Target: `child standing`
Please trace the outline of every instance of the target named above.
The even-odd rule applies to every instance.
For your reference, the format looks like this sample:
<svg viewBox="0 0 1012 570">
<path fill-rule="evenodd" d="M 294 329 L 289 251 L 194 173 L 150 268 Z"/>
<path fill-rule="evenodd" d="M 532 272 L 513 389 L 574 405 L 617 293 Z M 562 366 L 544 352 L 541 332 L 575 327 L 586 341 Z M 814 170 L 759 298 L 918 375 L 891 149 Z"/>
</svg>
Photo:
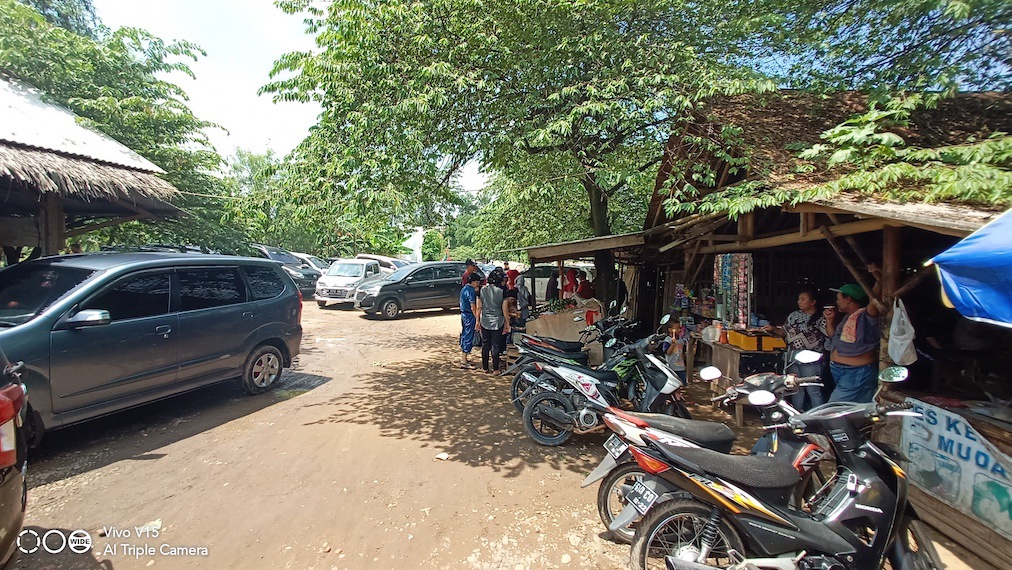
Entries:
<svg viewBox="0 0 1012 570">
<path fill-rule="evenodd" d="M 683 384 L 686 382 L 686 368 L 684 359 L 685 341 L 682 324 L 676 319 L 672 319 L 668 324 L 668 332 L 669 336 L 665 338 L 664 350 L 668 367 L 682 380 Z"/>
</svg>

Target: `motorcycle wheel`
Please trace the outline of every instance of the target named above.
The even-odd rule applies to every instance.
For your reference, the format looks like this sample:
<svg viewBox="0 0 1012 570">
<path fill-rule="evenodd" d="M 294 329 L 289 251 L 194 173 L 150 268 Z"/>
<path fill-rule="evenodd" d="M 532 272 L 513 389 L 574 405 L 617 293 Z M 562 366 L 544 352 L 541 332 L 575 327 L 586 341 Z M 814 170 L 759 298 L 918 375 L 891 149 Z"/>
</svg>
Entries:
<svg viewBox="0 0 1012 570">
<path fill-rule="evenodd" d="M 619 464 L 600 484 L 597 497 L 597 505 L 600 518 L 606 529 L 610 527 L 611 523 L 622 511 L 628 503 L 625 499 L 624 491 L 645 478 L 647 474 L 635 461 Z M 637 522 L 635 522 L 625 527 L 610 532 L 611 537 L 618 542 L 626 544 L 632 544 Z"/>
<path fill-rule="evenodd" d="M 695 500 L 674 500 L 657 505 L 640 521 L 635 533 L 631 551 L 631 567 L 636 570 L 666 570 L 666 556 L 695 561 L 701 550 L 702 543 L 701 535 L 710 518 L 710 507 Z M 704 564 L 722 568 L 737 563 L 745 555 L 741 538 L 724 518 L 718 524 L 716 540 Z"/>
<path fill-rule="evenodd" d="M 572 430 L 560 428 L 541 419 L 540 410 L 545 407 L 555 408 L 568 414 L 572 414 L 576 411 L 570 400 L 554 392 L 540 392 L 529 399 L 523 410 L 523 418 L 524 426 L 529 436 L 540 445 L 549 446 L 558 446 L 564 444 L 572 436 Z"/>
<path fill-rule="evenodd" d="M 526 402 L 529 397 L 522 399 L 519 397 L 537 380 L 536 369 L 531 365 L 525 365 L 516 372 L 511 383 L 510 396 L 512 402 L 519 412 L 523 412 Z"/>
<path fill-rule="evenodd" d="M 913 570 L 940 570 L 945 567 L 941 563 L 929 533 L 923 522 L 915 519 L 904 518 L 897 532 L 896 539 L 887 556 L 891 567 Z"/>
</svg>

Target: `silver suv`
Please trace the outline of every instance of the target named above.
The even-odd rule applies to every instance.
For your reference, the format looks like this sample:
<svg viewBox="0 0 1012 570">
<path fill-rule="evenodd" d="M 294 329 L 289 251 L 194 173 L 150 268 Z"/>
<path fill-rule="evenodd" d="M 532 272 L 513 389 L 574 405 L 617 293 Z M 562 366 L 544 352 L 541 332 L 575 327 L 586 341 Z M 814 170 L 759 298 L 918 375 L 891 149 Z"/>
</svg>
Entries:
<svg viewBox="0 0 1012 570">
<path fill-rule="evenodd" d="M 378 261 L 367 259 L 338 259 L 332 263 L 325 274 L 317 281 L 315 299 L 321 309 L 331 303 L 342 304 L 354 304 L 356 290 L 361 286 L 377 281 L 385 276 Z"/>
</svg>

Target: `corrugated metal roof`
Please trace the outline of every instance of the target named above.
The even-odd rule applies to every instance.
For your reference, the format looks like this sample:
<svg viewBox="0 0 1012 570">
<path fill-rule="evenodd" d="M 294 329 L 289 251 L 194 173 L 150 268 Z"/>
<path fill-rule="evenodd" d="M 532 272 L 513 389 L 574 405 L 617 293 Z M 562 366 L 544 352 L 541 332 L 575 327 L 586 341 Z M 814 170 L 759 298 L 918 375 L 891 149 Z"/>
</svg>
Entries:
<svg viewBox="0 0 1012 570">
<path fill-rule="evenodd" d="M 136 170 L 155 173 L 165 173 L 160 168 L 112 138 L 78 124 L 76 115 L 67 109 L 43 100 L 39 90 L 1 75 L 0 76 L 0 141 L 59 153 Z"/>
</svg>

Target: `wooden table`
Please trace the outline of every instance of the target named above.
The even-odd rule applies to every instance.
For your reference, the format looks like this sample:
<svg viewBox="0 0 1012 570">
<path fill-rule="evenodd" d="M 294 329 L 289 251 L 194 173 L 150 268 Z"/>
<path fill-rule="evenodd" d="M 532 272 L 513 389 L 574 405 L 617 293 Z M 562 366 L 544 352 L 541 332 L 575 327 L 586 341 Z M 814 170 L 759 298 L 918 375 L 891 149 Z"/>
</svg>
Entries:
<svg viewBox="0 0 1012 570">
<path fill-rule="evenodd" d="M 723 376 L 712 382 L 711 387 L 714 396 L 724 394 L 729 386 L 740 383 L 741 379 L 755 373 L 781 371 L 783 355 L 781 351 L 749 351 L 730 344 L 712 343 L 705 343 L 700 337 L 699 342 L 708 345 L 712 352 L 711 364 L 721 370 Z M 735 404 L 735 421 L 738 428 L 743 425 L 744 404 Z M 715 409 L 719 404 L 715 401 L 714 405 Z"/>
</svg>

